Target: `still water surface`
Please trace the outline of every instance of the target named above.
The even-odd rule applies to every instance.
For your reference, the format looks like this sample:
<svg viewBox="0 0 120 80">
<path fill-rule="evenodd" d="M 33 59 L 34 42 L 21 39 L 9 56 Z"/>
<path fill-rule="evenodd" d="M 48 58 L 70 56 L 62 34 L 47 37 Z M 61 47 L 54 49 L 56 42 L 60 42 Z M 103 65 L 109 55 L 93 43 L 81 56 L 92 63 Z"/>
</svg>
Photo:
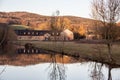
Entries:
<svg viewBox="0 0 120 80">
<path fill-rule="evenodd" d="M 63 61 L 65 60 L 66 62 L 64 63 L 59 62 L 59 60 L 55 62 L 56 61 L 51 61 L 47 59 L 48 60 L 43 60 L 44 59 L 45 59 L 47 55 L 36 55 L 40 57 L 39 58 L 34 56 L 35 57 L 31 56 L 27 58 L 26 54 L 25 57 L 25 59 L 20 59 L 20 57 L 18 57 L 13 60 L 14 59 L 6 60 L 8 58 L 4 57 L 5 61 L 2 60 L 4 64 L 1 63 L 0 68 L 0 80 L 109 80 L 107 79 L 111 80 L 107 77 L 111 77 L 112 79 L 113 80 L 120 80 L 120 68 L 111 68 L 111 67 L 107 65 L 103 65 L 99 63 L 93 62 L 78 61 L 70 60 L 72 61 L 67 61 L 69 58 L 67 56 L 67 59 L 64 58 Z M 32 60 L 33 58 L 37 60 L 37 62 Z M 57 55 L 57 59 L 59 59 L 58 57 Z M 20 56 L 23 57 L 24 55 Z M 15 59 L 17 60 L 15 62 Z M 35 63 L 35 64 L 33 63 L 34 61 Z M 19 63 L 20 64 L 15 64 L 18 63 Z M 26 61 L 26 64 L 24 64 L 25 63 Z M 72 59 L 71 57 L 70 59 Z M 18 62 L 17 61 L 18 59 Z M 42 59 L 42 62 L 41 61 Z M 22 63 L 23 61 L 23 64 Z M 111 75 L 108 75 L 109 74 Z"/>
</svg>

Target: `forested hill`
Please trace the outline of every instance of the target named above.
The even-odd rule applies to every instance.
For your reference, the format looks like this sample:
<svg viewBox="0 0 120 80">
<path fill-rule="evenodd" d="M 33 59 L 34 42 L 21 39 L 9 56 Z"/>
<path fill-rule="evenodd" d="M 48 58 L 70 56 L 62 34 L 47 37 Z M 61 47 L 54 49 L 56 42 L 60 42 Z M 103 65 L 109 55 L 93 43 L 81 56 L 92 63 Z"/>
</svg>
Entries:
<svg viewBox="0 0 120 80">
<path fill-rule="evenodd" d="M 28 26 L 33 29 L 48 29 L 50 28 L 50 24 L 51 16 L 46 16 L 33 13 L 25 12 L 0 12 L 0 23 L 7 23 L 11 25 L 12 24 L 23 25 Z M 73 30 L 78 30 L 78 28 L 82 27 L 86 28 L 84 27 L 93 27 L 94 23 L 93 21 L 95 21 L 95 20 L 87 18 L 78 17 L 74 16 L 60 16 L 61 20 L 63 17 L 64 19 L 65 24 L 71 28 L 75 29 Z M 120 22 L 118 22 L 119 27 L 120 26 Z"/>
<path fill-rule="evenodd" d="M 0 22 L 3 22 L 11 24 L 18 24 L 27 25 L 34 29 L 35 28 L 42 29 L 46 28 L 45 29 L 49 28 L 49 25 L 51 17 L 50 16 L 46 16 L 33 13 L 25 12 L 0 12 Z M 80 17 L 70 16 L 61 16 L 61 18 L 65 18 L 66 22 L 70 27 L 74 27 L 75 28 L 76 27 L 77 28 L 81 26 L 92 26 L 92 21 L 94 20 Z"/>
</svg>

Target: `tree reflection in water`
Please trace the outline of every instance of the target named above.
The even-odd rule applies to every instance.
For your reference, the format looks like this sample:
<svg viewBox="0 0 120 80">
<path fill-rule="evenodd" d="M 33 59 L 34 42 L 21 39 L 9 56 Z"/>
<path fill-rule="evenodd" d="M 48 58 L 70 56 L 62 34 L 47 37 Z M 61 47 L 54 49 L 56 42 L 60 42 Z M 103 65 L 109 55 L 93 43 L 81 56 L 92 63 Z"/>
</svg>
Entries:
<svg viewBox="0 0 120 80">
<path fill-rule="evenodd" d="M 0 80 L 2 80 L 1 77 L 1 76 L 5 71 L 7 66 L 5 66 L 0 72 Z"/>
<path fill-rule="evenodd" d="M 94 62 L 92 65 L 91 73 L 90 76 L 92 79 L 93 80 L 104 80 L 104 73 L 103 75 L 102 70 L 103 64 L 98 63 Z"/>
<path fill-rule="evenodd" d="M 57 56 L 55 54 L 51 54 L 51 63 L 49 67 L 50 69 L 49 76 L 50 80 L 65 80 L 66 78 L 65 69 L 63 56 L 61 56 L 62 62 L 63 63 L 58 63 L 57 60 Z"/>
<path fill-rule="evenodd" d="M 91 73 L 90 76 L 92 80 L 106 80 L 104 76 L 102 69 L 103 68 L 103 64 L 101 63 L 96 63 L 95 61 L 92 65 Z M 108 79 L 107 80 L 112 80 L 112 77 L 111 73 L 112 67 L 110 65 L 106 65 L 108 66 Z"/>
<path fill-rule="evenodd" d="M 111 73 L 112 67 L 110 66 L 108 66 L 108 80 L 112 80 L 112 76 Z"/>
</svg>

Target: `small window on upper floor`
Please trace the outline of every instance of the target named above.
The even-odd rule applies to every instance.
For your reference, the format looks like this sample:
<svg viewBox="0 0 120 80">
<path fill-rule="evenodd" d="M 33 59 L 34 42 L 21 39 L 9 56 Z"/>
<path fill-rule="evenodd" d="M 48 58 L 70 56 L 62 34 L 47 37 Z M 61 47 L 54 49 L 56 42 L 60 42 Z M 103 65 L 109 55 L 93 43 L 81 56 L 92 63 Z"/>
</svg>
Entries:
<svg viewBox="0 0 120 80">
<path fill-rule="evenodd" d="M 26 33 L 27 32 L 24 32 L 24 36 Z"/>
<path fill-rule="evenodd" d="M 40 34 L 43 34 L 41 31 Z"/>
<path fill-rule="evenodd" d="M 31 33 L 34 35 L 34 32 Z"/>
<path fill-rule="evenodd" d="M 38 32 L 36 32 L 36 35 L 38 35 Z"/>
<path fill-rule="evenodd" d="M 30 35 L 30 32 L 28 32 L 28 35 Z"/>
</svg>

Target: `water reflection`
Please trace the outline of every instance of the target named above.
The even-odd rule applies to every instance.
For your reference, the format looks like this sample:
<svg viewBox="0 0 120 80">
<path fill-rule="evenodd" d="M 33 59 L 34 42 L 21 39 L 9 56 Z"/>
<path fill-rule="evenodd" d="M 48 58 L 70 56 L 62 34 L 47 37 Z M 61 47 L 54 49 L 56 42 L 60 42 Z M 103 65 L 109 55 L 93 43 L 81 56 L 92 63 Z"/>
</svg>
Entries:
<svg viewBox="0 0 120 80">
<path fill-rule="evenodd" d="M 51 80 L 66 80 L 65 68 L 64 63 L 64 59 L 62 55 L 60 56 L 59 56 L 61 60 L 61 63 L 58 63 L 57 60 L 57 56 L 55 54 L 51 54 L 51 63 L 49 67 L 50 71 L 49 73 L 50 79 Z"/>
<path fill-rule="evenodd" d="M 120 69 L 115 68 L 109 65 L 101 64 L 102 63 L 90 62 L 85 62 L 85 60 L 79 60 L 79 61 L 71 57 L 59 55 L 49 54 L 32 54 L 30 55 L 26 54 L 22 54 L 20 55 L 12 56 L 12 57 L 4 55 L 1 55 L 0 58 L 0 77 L 1 75 L 3 79 L 6 80 L 6 76 L 7 76 L 7 80 L 17 80 L 13 78 L 14 75 L 16 75 L 17 79 L 18 80 L 23 79 L 21 80 L 29 79 L 25 77 L 31 76 L 30 77 L 29 80 L 35 80 L 33 79 L 40 80 L 41 77 L 48 77 L 47 78 L 43 78 L 44 80 L 48 80 L 49 77 L 49 80 L 119 80 L 120 79 L 119 75 L 120 73 Z M 22 74 L 22 78 L 20 77 Z"/>
<path fill-rule="evenodd" d="M 103 64 L 98 63 L 94 62 L 95 63 L 92 63 L 91 73 L 90 76 L 92 79 L 93 80 L 104 80 L 104 73 L 103 75 L 102 70 Z"/>
<path fill-rule="evenodd" d="M 100 63 L 93 62 L 91 63 L 92 67 L 90 69 L 91 73 L 90 74 L 91 80 L 115 80 L 119 80 L 120 78 L 118 75 L 117 77 L 119 77 L 119 79 L 117 79 L 115 76 L 114 79 L 112 77 L 112 70 L 115 69 L 120 70 L 120 69 L 116 68 L 111 65 L 108 65 Z M 104 73 L 105 71 L 102 69 L 104 69 L 106 68 L 108 69 L 106 70 L 108 72 Z M 113 74 L 114 75 L 116 75 L 116 73 Z M 106 77 L 105 78 L 105 76 L 106 76 Z"/>
<path fill-rule="evenodd" d="M 112 67 L 110 65 L 108 68 L 108 80 L 112 80 L 112 76 L 111 73 Z"/>
<path fill-rule="evenodd" d="M 1 69 L 0 74 L 0 80 L 2 80 L 1 77 L 1 76 L 5 71 L 7 66 L 6 65 L 2 68 L 4 69 Z"/>
</svg>

